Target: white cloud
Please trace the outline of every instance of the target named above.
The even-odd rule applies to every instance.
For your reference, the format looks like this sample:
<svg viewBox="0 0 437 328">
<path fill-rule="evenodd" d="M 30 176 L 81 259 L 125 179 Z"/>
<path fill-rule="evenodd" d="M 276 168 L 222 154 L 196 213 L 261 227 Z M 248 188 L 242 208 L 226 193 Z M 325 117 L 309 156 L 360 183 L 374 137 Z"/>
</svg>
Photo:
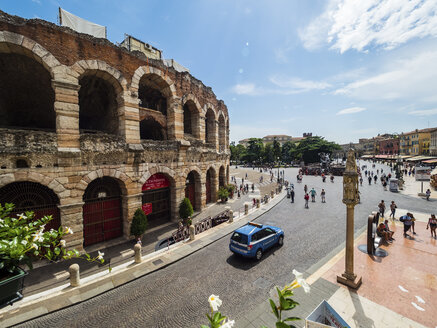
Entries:
<svg viewBox="0 0 437 328">
<path fill-rule="evenodd" d="M 256 88 L 255 84 L 251 83 L 248 83 L 244 84 L 239 84 L 235 85 L 232 89 L 233 92 L 240 95 L 256 95 Z"/>
<path fill-rule="evenodd" d="M 366 110 L 366 108 L 360 107 L 351 107 L 349 108 L 343 109 L 338 112 L 337 112 L 336 116 L 337 115 L 354 114 L 355 113 L 361 112 Z"/>
<path fill-rule="evenodd" d="M 39 0 L 32 0 L 32 2 L 36 3 L 40 5 L 41 5 L 41 1 Z"/>
<path fill-rule="evenodd" d="M 363 0 L 359 1 L 353 0 L 331 0 L 325 11 L 302 30 L 299 34 L 305 48 L 312 50 L 327 44 L 343 53 L 348 50 L 353 49 L 364 52 L 372 45 L 380 46 L 386 49 L 391 49 L 412 39 L 416 38 L 437 37 L 437 29 L 436 0 Z"/>
<path fill-rule="evenodd" d="M 424 116 L 437 115 L 437 108 L 433 109 L 425 110 L 417 110 L 409 112 L 408 114 L 416 116 Z"/>
<path fill-rule="evenodd" d="M 281 90 L 287 94 L 299 93 L 314 90 L 319 90 L 326 89 L 332 86 L 328 83 L 321 81 L 301 80 L 303 79 L 292 77 L 274 76 L 270 78 L 271 82 L 277 86 L 285 90 Z"/>
<path fill-rule="evenodd" d="M 435 87 L 437 80 L 437 50 L 428 50 L 420 53 L 416 53 L 412 56 L 397 59 L 393 59 L 389 62 L 382 65 L 383 71 L 375 73 L 351 82 L 340 88 L 334 91 L 334 95 L 346 95 L 357 99 L 366 100 L 407 100 L 416 99 L 425 102 L 433 102 L 437 101 L 437 96 L 435 91 Z"/>
</svg>

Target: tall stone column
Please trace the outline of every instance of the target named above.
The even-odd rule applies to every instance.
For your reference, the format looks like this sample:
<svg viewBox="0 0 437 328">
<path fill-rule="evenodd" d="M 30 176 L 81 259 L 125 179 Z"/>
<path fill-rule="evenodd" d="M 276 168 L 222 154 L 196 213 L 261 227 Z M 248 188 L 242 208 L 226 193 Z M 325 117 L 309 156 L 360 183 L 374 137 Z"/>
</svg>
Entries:
<svg viewBox="0 0 437 328">
<path fill-rule="evenodd" d="M 214 122 L 215 126 L 214 133 L 215 147 L 216 151 L 219 151 L 219 123 L 216 119 Z"/>
<path fill-rule="evenodd" d="M 343 203 L 347 206 L 346 237 L 345 271 L 341 276 L 337 276 L 337 281 L 354 289 L 358 289 L 362 282 L 362 278 L 357 276 L 354 272 L 354 208 L 358 201 L 358 176 L 355 156 L 354 154 L 354 150 L 350 149 L 347 156 L 346 169 L 343 175 Z"/>
<path fill-rule="evenodd" d="M 83 252 L 83 237 L 84 239 L 83 230 L 83 208 L 84 202 L 76 202 L 78 203 L 64 204 L 58 205 L 60 212 L 61 222 L 61 226 L 71 228 L 74 234 L 67 234 L 63 237 L 66 241 L 66 245 L 67 249 L 75 249 L 79 251 L 79 252 Z"/>
<path fill-rule="evenodd" d="M 172 102 L 168 105 L 167 118 L 167 135 L 169 140 L 180 140 L 184 138 L 183 115 L 183 109 L 181 103 L 181 98 L 176 97 L 168 100 Z"/>
<path fill-rule="evenodd" d="M 132 193 L 134 194 L 130 194 L 122 196 L 123 218 L 123 233 L 124 237 L 128 239 L 130 236 L 130 227 L 135 211 L 142 206 L 142 193 Z"/>
<path fill-rule="evenodd" d="M 118 112 L 120 124 L 120 135 L 124 135 L 127 144 L 140 144 L 140 122 L 139 113 L 138 98 L 136 98 L 128 92 L 124 92 L 123 96 L 119 94 L 117 101 L 119 105 Z"/>
<path fill-rule="evenodd" d="M 58 142 L 58 150 L 62 152 L 79 152 L 80 147 L 79 134 L 79 97 L 78 93 L 80 88 L 80 85 L 72 83 L 68 83 L 63 81 L 52 80 L 52 86 L 55 92 L 55 100 L 54 107 L 56 114 L 56 127 Z"/>
</svg>

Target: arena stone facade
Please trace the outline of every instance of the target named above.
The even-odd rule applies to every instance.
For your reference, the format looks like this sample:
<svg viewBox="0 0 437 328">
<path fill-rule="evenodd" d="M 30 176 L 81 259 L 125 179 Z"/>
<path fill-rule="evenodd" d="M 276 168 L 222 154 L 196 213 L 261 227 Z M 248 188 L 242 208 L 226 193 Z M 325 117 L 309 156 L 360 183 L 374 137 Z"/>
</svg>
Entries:
<svg viewBox="0 0 437 328">
<path fill-rule="evenodd" d="M 216 201 L 218 187 L 229 182 L 229 116 L 225 104 L 215 96 L 211 89 L 185 71 L 181 73 L 167 67 L 159 60 L 148 59 L 140 52 L 130 52 L 103 39 L 97 39 L 39 19 L 26 20 L 0 11 L 0 175 L 0 203 L 15 201 L 19 206 L 18 210 L 35 209 L 35 213 L 57 215 L 59 225 L 72 227 L 74 234 L 67 239 L 69 246 L 81 249 L 85 245 L 108 240 L 120 236 L 129 237 L 129 225 L 135 210 L 148 201 L 154 206 L 150 215 L 157 225 L 178 219 L 178 205 L 185 196 L 190 197 L 196 210 L 202 210 L 207 203 Z M 154 211 L 163 212 L 164 222 Z"/>
</svg>

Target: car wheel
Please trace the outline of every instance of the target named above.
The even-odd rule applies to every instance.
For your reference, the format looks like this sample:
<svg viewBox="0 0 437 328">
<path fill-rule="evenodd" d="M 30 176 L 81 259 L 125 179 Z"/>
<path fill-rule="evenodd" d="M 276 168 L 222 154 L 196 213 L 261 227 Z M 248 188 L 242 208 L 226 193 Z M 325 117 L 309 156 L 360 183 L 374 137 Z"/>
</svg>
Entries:
<svg viewBox="0 0 437 328">
<path fill-rule="evenodd" d="M 256 253 L 256 260 L 257 260 L 259 261 L 262 257 L 263 254 L 261 249 L 258 249 Z"/>
<path fill-rule="evenodd" d="M 281 246 L 283 245 L 283 238 L 285 238 L 281 235 L 278 240 L 278 245 Z"/>
</svg>

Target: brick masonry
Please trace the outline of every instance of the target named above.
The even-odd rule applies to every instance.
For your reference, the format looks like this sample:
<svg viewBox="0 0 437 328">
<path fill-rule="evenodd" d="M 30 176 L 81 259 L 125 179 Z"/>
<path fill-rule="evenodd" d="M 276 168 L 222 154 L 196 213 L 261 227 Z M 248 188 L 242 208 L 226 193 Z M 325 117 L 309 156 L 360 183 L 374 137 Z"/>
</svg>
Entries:
<svg viewBox="0 0 437 328">
<path fill-rule="evenodd" d="M 196 201 L 201 209 L 206 206 L 206 171 L 211 170 L 214 201 L 219 183 L 219 171 L 229 182 L 229 118 L 227 109 L 223 101 L 217 99 L 211 89 L 188 73 L 181 73 L 167 67 L 159 60 L 147 59 L 143 54 L 136 52 L 132 53 L 103 39 L 98 39 L 38 19 L 26 20 L 0 11 L 0 55 L 5 54 L 25 56 L 42 65 L 51 76 L 54 95 L 53 107 L 56 115 L 56 130 L 52 132 L 24 129 L 0 128 L 0 188 L 17 181 L 37 182 L 50 188 L 59 198 L 62 225 L 70 226 L 75 233 L 70 237 L 69 245 L 81 249 L 83 242 L 82 206 L 84 193 L 89 183 L 99 177 L 107 176 L 117 180 L 122 191 L 123 229 L 125 237 L 129 237 L 129 225 L 135 210 L 141 206 L 142 196 L 141 187 L 150 176 L 156 173 L 164 173 L 171 182 L 171 219 L 177 220 L 178 205 L 185 195 L 185 185 L 188 174 L 194 170 L 196 178 Z M 84 134 L 79 131 L 80 110 L 79 101 L 80 79 L 86 75 L 93 75 L 109 83 L 115 92 L 118 122 L 118 134 Z M 139 107 L 138 91 L 140 80 L 145 75 L 158 82 L 160 90 L 167 100 L 167 116 Z M 140 120 L 150 117 L 158 121 L 166 130 L 167 140 L 140 140 Z M 183 106 L 188 101 L 195 106 L 192 136 L 184 134 Z M 17 168 L 16 164 L 20 158 L 27 161 L 29 168 Z"/>
</svg>

